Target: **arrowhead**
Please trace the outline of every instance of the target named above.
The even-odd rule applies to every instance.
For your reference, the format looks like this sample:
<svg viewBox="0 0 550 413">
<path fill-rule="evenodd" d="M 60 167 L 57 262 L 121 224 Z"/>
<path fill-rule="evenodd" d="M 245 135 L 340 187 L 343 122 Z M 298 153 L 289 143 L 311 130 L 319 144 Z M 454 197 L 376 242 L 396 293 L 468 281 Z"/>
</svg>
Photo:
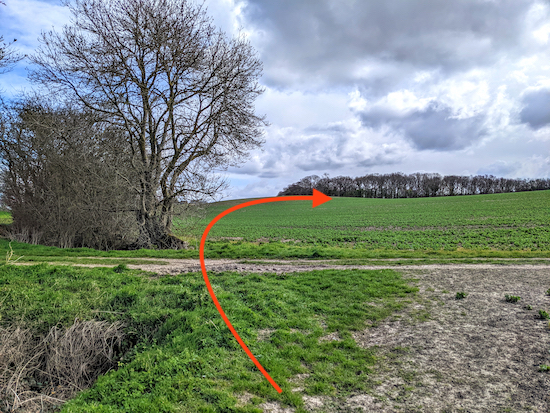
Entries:
<svg viewBox="0 0 550 413">
<path fill-rule="evenodd" d="M 314 208 L 322 204 L 331 200 L 332 198 L 320 192 L 315 189 L 313 189 L 312 202 L 312 207 Z"/>
</svg>

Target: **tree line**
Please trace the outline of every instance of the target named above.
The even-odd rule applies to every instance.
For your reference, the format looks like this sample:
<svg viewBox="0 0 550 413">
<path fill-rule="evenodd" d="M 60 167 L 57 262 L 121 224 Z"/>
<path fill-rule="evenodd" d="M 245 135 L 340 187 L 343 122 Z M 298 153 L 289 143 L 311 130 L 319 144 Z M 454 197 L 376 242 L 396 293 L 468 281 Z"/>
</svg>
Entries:
<svg viewBox="0 0 550 413">
<path fill-rule="evenodd" d="M 331 178 L 326 174 L 322 177 L 315 175 L 308 176 L 288 186 L 279 192 L 278 196 L 293 195 L 311 195 L 313 188 L 329 196 L 376 198 L 409 198 L 485 194 L 517 192 L 550 189 L 550 179 L 515 179 L 499 178 L 492 175 L 462 176 L 453 175 L 443 176 L 437 173 L 416 173 L 408 175 L 401 173 L 392 173 L 388 174 L 371 174 L 354 178 L 346 176 L 339 176 Z"/>
<path fill-rule="evenodd" d="M 42 33 L 39 48 L 27 58 L 31 63 L 29 79 L 37 88 L 27 95 L 0 106 L 0 156 L 2 184 L 2 203 L 11 209 L 13 220 L 12 230 L 20 240 L 64 247 L 123 248 L 180 248 L 185 246 L 172 232 L 172 219 L 184 209 L 201 201 L 212 199 L 226 184 L 216 172 L 242 162 L 251 149 L 261 146 L 265 118 L 255 113 L 254 101 L 263 91 L 258 82 L 263 65 L 245 37 L 230 38 L 214 26 L 203 4 L 182 0 L 73 0 L 66 3 L 72 15 L 72 23 L 61 30 Z M 0 38 L 0 69 L 8 69 L 22 57 Z"/>
</svg>

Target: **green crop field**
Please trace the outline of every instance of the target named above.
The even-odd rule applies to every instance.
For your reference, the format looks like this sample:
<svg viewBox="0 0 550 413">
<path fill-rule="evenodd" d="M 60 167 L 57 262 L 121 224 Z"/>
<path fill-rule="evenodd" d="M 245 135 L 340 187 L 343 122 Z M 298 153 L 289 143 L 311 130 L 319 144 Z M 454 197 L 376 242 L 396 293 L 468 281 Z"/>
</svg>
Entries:
<svg viewBox="0 0 550 413">
<path fill-rule="evenodd" d="M 220 220 L 209 233 L 210 240 L 224 240 L 231 245 L 225 248 L 234 249 L 237 243 L 243 251 L 246 243 L 281 244 L 291 247 L 335 247 L 365 251 L 381 250 L 398 252 L 427 251 L 550 251 L 550 190 L 507 194 L 407 199 L 383 199 L 337 198 L 314 209 L 309 201 L 294 201 L 263 204 L 245 208 L 234 212 Z M 206 218 L 194 233 L 196 238 L 211 219 L 224 210 L 245 200 L 222 202 L 211 205 Z M 186 235 L 176 219 L 174 227 L 178 235 Z"/>
<path fill-rule="evenodd" d="M 394 258 L 458 259 L 485 258 L 550 258 L 550 190 L 521 193 L 410 199 L 382 199 L 336 198 L 312 210 L 311 201 L 294 201 L 270 203 L 243 208 L 224 217 L 210 231 L 205 251 L 206 258 L 327 258 L 356 260 Z M 63 249 L 12 242 L 14 260 L 22 256 L 21 261 L 33 262 L 54 261 L 100 263 L 99 259 L 83 259 L 77 257 L 97 257 L 124 258 L 126 264 L 135 263 L 130 259 L 140 257 L 163 258 L 197 258 L 200 238 L 208 223 L 219 213 L 246 200 L 237 200 L 208 204 L 206 217 L 189 228 L 180 218 L 175 218 L 173 229 L 176 235 L 189 242 L 191 248 L 186 250 L 99 251 L 87 248 Z M 9 251 L 8 240 L 0 240 L 0 251 Z M 6 223 L 11 219 L 6 212 L 3 217 Z M 124 262 L 113 260 L 109 264 Z"/>
</svg>

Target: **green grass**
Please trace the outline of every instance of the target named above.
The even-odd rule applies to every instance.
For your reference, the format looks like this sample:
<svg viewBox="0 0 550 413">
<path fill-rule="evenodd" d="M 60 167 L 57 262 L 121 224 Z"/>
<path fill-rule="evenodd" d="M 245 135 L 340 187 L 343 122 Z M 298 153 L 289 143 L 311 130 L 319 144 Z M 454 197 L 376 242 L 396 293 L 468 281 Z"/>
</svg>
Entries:
<svg viewBox="0 0 550 413">
<path fill-rule="evenodd" d="M 12 223 L 12 217 L 10 212 L 8 211 L 0 211 L 0 225 L 8 225 Z"/>
<path fill-rule="evenodd" d="M 289 379 L 299 373 L 310 374 L 303 384 L 305 394 L 344 396 L 370 388 L 369 374 L 376 361 L 376 349 L 360 349 L 350 335 L 352 331 L 365 328 L 365 321 L 375 323 L 398 311 L 404 303 L 403 298 L 412 297 L 416 289 L 408 285 L 396 272 L 389 270 L 364 271 L 354 270 L 315 271 L 293 275 L 218 273 L 210 276 L 215 291 L 230 320 L 253 353 L 284 391 L 279 395 L 250 361 L 226 327 L 208 295 L 201 274 L 189 274 L 151 279 L 141 272 L 120 269 L 55 267 L 44 264 L 30 267 L 0 266 L 0 323 L 4 325 L 23 324 L 37 333 L 44 333 L 53 325 L 69 325 L 77 317 L 82 320 L 97 319 L 124 321 L 127 336 L 125 346 L 134 346 L 119 363 L 119 368 L 99 378 L 95 385 L 66 404 L 62 412 L 255 412 L 262 411 L 251 405 L 238 407 L 236 395 L 245 391 L 254 395 L 256 404 L 270 399 L 304 412 L 300 394 L 293 392 Z M 338 331 L 341 341 L 318 341 L 321 336 Z M 258 330 L 269 329 L 273 332 L 267 339 L 258 342 Z"/>
<path fill-rule="evenodd" d="M 210 237 L 219 239 L 241 237 L 244 242 L 273 241 L 282 241 L 291 246 L 342 247 L 370 252 L 379 251 L 393 251 L 406 254 L 411 251 L 550 251 L 550 228 L 547 224 L 550 220 L 550 190 L 521 193 L 410 199 L 381 199 L 337 198 L 314 209 L 309 201 L 293 201 L 263 204 L 245 208 L 234 212 L 220 220 L 210 231 Z M 212 218 L 227 208 L 245 200 L 212 204 L 201 228 L 205 227 Z M 174 224 L 176 233 L 180 231 L 177 219 Z M 194 235 L 200 238 L 200 230 Z M 283 250 L 280 244 L 277 249 Z"/>
</svg>

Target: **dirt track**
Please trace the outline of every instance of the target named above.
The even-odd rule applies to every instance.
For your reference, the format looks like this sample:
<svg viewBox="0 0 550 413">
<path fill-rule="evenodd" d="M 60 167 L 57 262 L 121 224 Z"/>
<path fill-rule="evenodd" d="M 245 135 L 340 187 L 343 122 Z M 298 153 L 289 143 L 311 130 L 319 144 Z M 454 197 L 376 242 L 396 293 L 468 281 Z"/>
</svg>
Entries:
<svg viewBox="0 0 550 413">
<path fill-rule="evenodd" d="M 550 297 L 544 293 L 550 288 L 550 265 L 448 264 L 450 265 L 387 266 L 400 272 L 419 288 L 418 298 L 399 315 L 355 334 L 355 338 L 361 347 L 378 347 L 381 361 L 372 377 L 373 389 L 369 394 L 356 394 L 346 398 L 302 396 L 310 411 L 425 412 L 550 412 L 550 372 L 539 372 L 539 365 L 550 364 L 550 329 L 547 321 L 538 318 L 538 309 L 544 309 L 550 313 Z M 265 264 L 243 264 L 230 260 L 207 260 L 206 265 L 209 271 L 280 272 L 288 273 L 318 269 L 385 268 L 378 266 L 343 266 L 305 262 L 290 265 L 275 261 Z M 176 260 L 161 266 L 142 265 L 141 269 L 167 274 L 201 270 L 197 260 Z M 267 403 L 262 406 L 265 412 L 293 412 L 291 408 L 283 408 L 275 403 Z M 505 294 L 522 296 L 520 303 L 507 303 L 504 298 Z M 455 300 L 458 291 L 469 293 L 465 299 Z M 297 391 L 301 391 L 299 377 L 296 382 Z"/>
<path fill-rule="evenodd" d="M 550 268 L 550 259 L 548 265 L 535 264 L 537 265 L 524 264 L 520 265 L 510 264 L 514 260 L 506 260 L 506 265 L 486 264 L 482 263 L 476 264 L 438 264 L 416 265 L 389 265 L 385 266 L 377 265 L 340 265 L 334 264 L 337 260 L 318 261 L 306 260 L 294 260 L 290 261 L 278 260 L 264 260 L 257 264 L 243 263 L 239 260 L 225 259 L 206 259 L 205 264 L 208 271 L 216 272 L 223 271 L 256 272 L 287 273 L 305 271 L 329 269 L 383 269 L 385 268 L 399 270 L 433 269 L 437 268 L 454 269 L 463 269 L 474 268 L 478 269 L 497 268 L 533 268 L 537 269 L 546 268 Z M 201 271 L 200 263 L 198 259 L 161 259 L 165 264 L 143 264 L 137 265 L 129 264 L 128 268 L 140 269 L 157 273 L 159 275 L 173 275 L 185 272 Z M 389 262 L 398 260 L 385 260 Z"/>
</svg>

